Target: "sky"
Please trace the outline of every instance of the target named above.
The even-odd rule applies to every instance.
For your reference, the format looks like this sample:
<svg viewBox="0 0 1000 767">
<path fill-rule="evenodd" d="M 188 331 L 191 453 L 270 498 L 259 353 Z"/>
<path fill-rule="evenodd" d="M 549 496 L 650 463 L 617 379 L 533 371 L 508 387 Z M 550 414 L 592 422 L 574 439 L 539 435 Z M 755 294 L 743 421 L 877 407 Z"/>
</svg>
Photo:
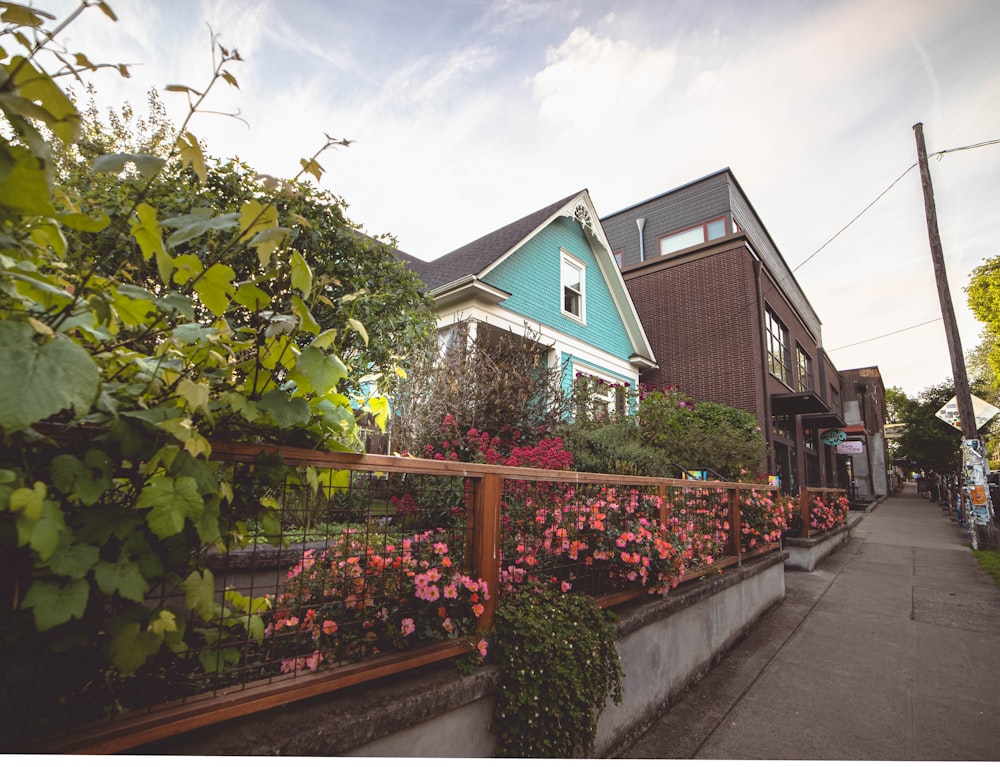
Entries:
<svg viewBox="0 0 1000 767">
<path fill-rule="evenodd" d="M 994 0 L 201 0 L 107 0 L 119 19 L 114 24 L 96 8 L 87 9 L 59 38 L 69 52 L 84 51 L 95 62 L 132 64 L 129 80 L 105 68 L 92 76 L 100 106 L 129 102 L 141 112 L 149 89 L 158 89 L 172 119 L 179 124 L 188 108 L 185 94 L 165 91 L 169 83 L 204 89 L 213 69 L 211 36 L 243 59 L 227 66 L 240 88 L 217 84 L 190 128 L 214 157 L 240 157 L 261 173 L 291 178 L 329 135 L 354 141 L 321 155 L 322 185 L 347 201 L 349 217 L 371 235 L 395 235 L 400 249 L 429 261 L 585 187 L 602 217 L 726 167 L 733 172 L 823 323 L 823 344 L 838 369 L 878 366 L 886 387 L 901 387 L 910 397 L 953 376 L 930 251 L 913 125 L 921 122 L 930 155 L 930 167 L 948 281 L 965 354 L 979 344 L 981 327 L 968 308 L 965 291 L 972 269 L 1000 252 L 1000 144 L 961 149 L 1000 138 L 1000 4 Z M 78 4 L 69 0 L 31 0 L 62 19 Z"/>
</svg>

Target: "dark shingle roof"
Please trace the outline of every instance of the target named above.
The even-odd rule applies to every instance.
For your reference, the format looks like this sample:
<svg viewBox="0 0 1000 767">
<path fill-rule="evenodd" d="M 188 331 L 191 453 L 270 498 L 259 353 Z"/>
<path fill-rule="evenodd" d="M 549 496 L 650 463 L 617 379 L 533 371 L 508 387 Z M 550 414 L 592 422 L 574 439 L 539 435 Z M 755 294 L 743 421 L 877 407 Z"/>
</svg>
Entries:
<svg viewBox="0 0 1000 767">
<path fill-rule="evenodd" d="M 577 192 L 502 227 L 433 261 L 425 262 L 403 253 L 404 260 L 431 290 L 469 275 L 478 275 L 511 250 L 581 192 Z"/>
</svg>

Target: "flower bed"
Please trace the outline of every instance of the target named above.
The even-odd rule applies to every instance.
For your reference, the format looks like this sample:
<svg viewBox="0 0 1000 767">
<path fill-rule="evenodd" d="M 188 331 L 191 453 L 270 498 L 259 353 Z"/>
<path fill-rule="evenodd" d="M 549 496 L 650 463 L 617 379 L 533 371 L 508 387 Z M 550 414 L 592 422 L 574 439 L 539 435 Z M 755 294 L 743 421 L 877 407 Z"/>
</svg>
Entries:
<svg viewBox="0 0 1000 767">
<path fill-rule="evenodd" d="M 756 489 L 741 492 L 741 544 L 743 553 L 772 545 L 780 541 L 784 531 L 788 529 L 790 519 L 795 507 L 792 499 L 762 492 Z"/>
<path fill-rule="evenodd" d="M 810 529 L 819 532 L 830 530 L 843 526 L 846 522 L 847 516 L 850 506 L 849 501 L 845 494 L 836 494 L 822 493 L 810 493 L 809 500 L 809 521 Z"/>
<path fill-rule="evenodd" d="M 547 488 L 540 492 L 515 481 L 505 496 L 507 500 L 501 537 L 501 583 L 508 592 L 519 584 L 547 581 L 559 584 L 564 592 L 575 589 L 598 593 L 629 586 L 646 586 L 651 593 L 665 593 L 677 580 L 684 570 L 684 544 L 678 531 L 659 520 L 664 501 L 660 496 L 637 489 L 585 485 Z"/>
<path fill-rule="evenodd" d="M 301 561 L 291 569 L 275 603 L 275 609 L 264 632 L 281 673 L 311 671 L 411 647 L 423 641 L 471 635 L 490 595 L 486 582 L 463 573 L 451 556 L 448 531 L 440 529 L 402 537 L 398 545 L 389 541 L 377 552 L 360 530 L 349 530 L 324 551 L 307 550 Z M 485 642 L 480 643 L 480 654 L 485 655 Z"/>
<path fill-rule="evenodd" d="M 788 533 L 793 536 L 807 538 L 812 534 L 825 532 L 845 526 L 850 506 L 850 502 L 843 490 L 830 488 L 816 488 L 804 487 L 797 498 L 782 503 L 786 517 L 786 526 Z"/>
</svg>

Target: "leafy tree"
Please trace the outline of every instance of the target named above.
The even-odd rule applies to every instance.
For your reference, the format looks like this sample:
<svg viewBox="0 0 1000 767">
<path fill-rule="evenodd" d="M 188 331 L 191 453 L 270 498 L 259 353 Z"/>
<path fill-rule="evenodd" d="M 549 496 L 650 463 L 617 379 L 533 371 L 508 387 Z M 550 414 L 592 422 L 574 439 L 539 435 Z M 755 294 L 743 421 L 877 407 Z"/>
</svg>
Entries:
<svg viewBox="0 0 1000 767">
<path fill-rule="evenodd" d="M 245 166 L 208 160 L 190 126 L 216 85 L 237 85 L 231 70 L 240 55 L 214 42 L 215 68 L 206 87 L 169 86 L 190 97 L 190 111 L 171 138 L 155 111 L 138 135 L 122 134 L 133 122 L 127 111 L 107 129 L 84 118 L 59 81 L 100 69 L 86 55 L 57 49 L 59 35 L 79 14 L 95 8 L 113 21 L 117 18 L 105 2 L 86 0 L 61 23 L 43 10 L 3 2 L 0 56 L 0 434 L 0 541 L 4 674 L 56 667 L 77 683 L 82 707 L 119 705 L 116 683 L 141 671 L 152 658 L 191 651 L 206 671 L 224 670 L 239 658 L 234 642 L 262 637 L 264 603 L 227 592 L 221 604 L 203 553 L 241 546 L 247 539 L 246 520 L 259 519 L 264 531 L 277 531 L 277 514 L 233 476 L 233 467 L 211 462 L 212 439 L 278 440 L 335 449 L 358 448 L 358 412 L 384 423 L 389 410 L 384 396 L 363 391 L 361 377 L 390 367 L 409 331 L 403 318 L 379 326 L 390 338 L 386 352 L 364 324 L 388 316 L 387 306 L 403 306 L 416 287 L 404 281 L 394 297 L 396 269 L 381 264 L 358 277 L 352 270 L 362 260 L 380 261 L 385 251 L 349 227 L 340 202 L 306 185 L 305 175 L 320 179 L 320 152 L 346 142 L 331 139 L 288 181 L 257 177 Z M 53 699 L 51 709 L 74 704 Z"/>
<path fill-rule="evenodd" d="M 995 375 L 989 357 L 992 351 L 1000 348 L 1000 342 L 988 330 L 984 330 L 979 345 L 966 356 L 971 388 L 984 400 L 994 404 L 1000 402 L 1000 377 Z M 995 465 L 1000 462 L 1000 417 L 995 417 L 979 428 L 980 437 L 986 441 L 991 461 Z"/>
<path fill-rule="evenodd" d="M 973 387 L 980 389 L 982 398 L 993 403 L 1000 402 L 1000 254 L 986 260 L 972 271 L 970 282 L 966 289 L 969 306 L 978 320 L 984 324 L 979 344 L 968 357 L 969 372 Z M 993 447 L 992 456 L 994 461 L 1000 460 L 1000 419 L 994 419 L 981 429 L 980 435 L 988 438 Z"/>
<path fill-rule="evenodd" d="M 92 103 L 84 114 L 82 139 L 58 154 L 60 186 L 82 192 L 91 208 L 126 213 L 137 195 L 156 208 L 165 222 L 174 222 L 182 232 L 187 226 L 205 230 L 197 245 L 206 250 L 225 244 L 231 233 L 227 223 L 251 202 L 272 195 L 276 218 L 288 222 L 285 247 L 298 251 L 314 270 L 319 300 L 312 309 L 313 317 L 322 328 L 344 328 L 329 345 L 353 369 L 366 372 L 366 384 L 397 377 L 405 351 L 429 337 L 435 328 L 434 316 L 423 300 L 420 282 L 395 254 L 389 236 L 367 237 L 346 217 L 344 200 L 303 180 L 293 183 L 264 176 L 240 161 L 203 157 L 203 184 L 194 169 L 178 160 L 165 164 L 152 180 L 143 175 L 143 167 L 157 167 L 156 158 L 168 148 L 174 131 L 156 90 L 148 94 L 148 114 L 141 118 L 129 104 L 109 112 L 103 122 Z M 79 232 L 76 252 L 105 254 L 97 269 L 104 274 L 128 273 L 135 281 L 154 289 L 158 278 L 155 265 L 137 255 L 120 231 Z M 258 247 L 244 243 L 231 249 L 227 264 L 234 270 L 236 282 L 252 279 L 262 254 Z M 94 163 L 109 163 L 109 158 L 135 158 L 118 175 L 91 173 Z M 288 283 L 256 281 L 257 287 L 272 299 L 291 288 Z M 206 222 L 197 212 L 215 210 L 215 222 Z M 318 179 L 323 170 L 315 161 L 308 166 Z M 343 385 L 360 383 L 356 378 L 344 379 Z M 246 308 L 244 322 L 250 322 L 251 309 Z"/>
<path fill-rule="evenodd" d="M 886 415 L 887 423 L 901 423 L 902 414 L 909 400 L 905 392 L 901 387 L 895 386 L 886 389 L 885 394 Z"/>
<path fill-rule="evenodd" d="M 887 400 L 896 422 L 905 424 L 897 441 L 897 459 L 915 470 L 932 470 L 940 474 L 956 472 L 960 464 L 960 433 L 935 415 L 955 394 L 954 385 L 949 381 L 923 390 L 916 399 L 909 398 L 898 388 L 887 391 Z"/>
<path fill-rule="evenodd" d="M 978 320 L 985 326 L 979 355 L 983 363 L 984 373 L 989 370 L 989 377 L 986 382 L 994 389 L 1000 388 L 1000 254 L 986 260 L 972 271 L 970 282 L 966 289 L 969 306 Z"/>
</svg>

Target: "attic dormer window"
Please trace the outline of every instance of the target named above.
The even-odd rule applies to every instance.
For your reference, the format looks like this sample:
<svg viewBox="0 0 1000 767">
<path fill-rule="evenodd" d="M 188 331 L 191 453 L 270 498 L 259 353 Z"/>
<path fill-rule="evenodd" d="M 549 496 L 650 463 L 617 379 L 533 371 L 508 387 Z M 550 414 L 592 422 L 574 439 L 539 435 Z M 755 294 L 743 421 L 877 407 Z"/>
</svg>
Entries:
<svg viewBox="0 0 1000 767">
<path fill-rule="evenodd" d="M 562 253 L 561 270 L 562 313 L 582 323 L 585 319 L 585 268 L 583 264 L 568 254 Z"/>
</svg>

